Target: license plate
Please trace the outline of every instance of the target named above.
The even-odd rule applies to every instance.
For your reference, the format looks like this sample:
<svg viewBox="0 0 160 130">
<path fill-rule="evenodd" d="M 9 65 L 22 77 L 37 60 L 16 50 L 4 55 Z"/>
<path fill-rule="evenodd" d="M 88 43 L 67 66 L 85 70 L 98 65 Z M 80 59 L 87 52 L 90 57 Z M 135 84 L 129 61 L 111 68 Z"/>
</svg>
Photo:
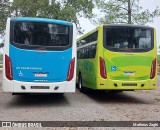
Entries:
<svg viewBox="0 0 160 130">
<path fill-rule="evenodd" d="M 34 76 L 37 77 L 47 77 L 48 76 L 47 73 L 35 73 Z"/>
<path fill-rule="evenodd" d="M 134 72 L 124 72 L 124 75 L 127 76 L 134 76 L 135 75 Z"/>
</svg>

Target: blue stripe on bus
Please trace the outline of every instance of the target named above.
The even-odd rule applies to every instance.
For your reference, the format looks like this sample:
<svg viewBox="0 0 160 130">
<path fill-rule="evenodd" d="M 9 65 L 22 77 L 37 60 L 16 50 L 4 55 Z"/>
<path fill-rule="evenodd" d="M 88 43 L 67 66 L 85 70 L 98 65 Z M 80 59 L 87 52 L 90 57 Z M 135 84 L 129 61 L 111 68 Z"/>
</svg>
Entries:
<svg viewBox="0 0 160 130">
<path fill-rule="evenodd" d="M 23 22 L 21 21 L 28 22 L 43 22 L 52 23 L 65 25 L 69 26 L 73 26 L 73 24 L 69 22 L 61 20 L 51 19 L 43 18 L 39 18 L 25 17 L 20 17 L 16 18 L 11 18 L 11 21 L 14 22 L 18 21 L 21 22 L 19 21 Z"/>
<path fill-rule="evenodd" d="M 12 64 L 13 76 L 14 80 L 26 82 L 61 82 L 66 81 L 67 76 L 68 72 L 69 64 L 72 58 L 72 48 L 68 49 L 64 51 L 47 51 L 33 50 L 29 50 L 21 49 L 17 48 L 10 44 L 9 49 L 9 56 L 11 59 Z M 35 77 L 35 73 L 47 73 L 47 77 Z"/>
</svg>

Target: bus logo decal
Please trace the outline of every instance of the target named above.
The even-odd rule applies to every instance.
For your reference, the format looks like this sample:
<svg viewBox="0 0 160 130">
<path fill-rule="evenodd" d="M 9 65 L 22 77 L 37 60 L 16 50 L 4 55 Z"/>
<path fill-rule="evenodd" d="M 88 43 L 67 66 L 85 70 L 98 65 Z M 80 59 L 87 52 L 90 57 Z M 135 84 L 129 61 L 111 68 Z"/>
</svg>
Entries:
<svg viewBox="0 0 160 130">
<path fill-rule="evenodd" d="M 21 76 L 22 78 L 23 74 L 20 70 L 19 75 L 20 76 Z"/>
<path fill-rule="evenodd" d="M 111 66 L 111 71 L 116 71 L 116 66 Z"/>
</svg>

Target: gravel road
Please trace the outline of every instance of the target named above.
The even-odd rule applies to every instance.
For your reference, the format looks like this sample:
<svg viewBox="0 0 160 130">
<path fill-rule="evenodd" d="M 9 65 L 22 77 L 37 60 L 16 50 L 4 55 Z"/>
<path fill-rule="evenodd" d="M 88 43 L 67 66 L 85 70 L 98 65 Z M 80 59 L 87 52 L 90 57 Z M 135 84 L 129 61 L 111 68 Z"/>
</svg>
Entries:
<svg viewBox="0 0 160 130">
<path fill-rule="evenodd" d="M 6 93 L 0 92 L 0 120 L 3 121 L 59 121 L 63 120 L 72 121 L 160 121 L 160 75 L 158 78 L 158 83 L 157 90 L 141 91 L 135 91 L 115 93 L 107 92 L 89 92 L 86 94 L 81 93 L 76 89 L 76 93 L 72 93 L 61 95 L 16 95 L 12 96 L 11 93 Z M 83 128 L 86 129 L 91 129 L 89 128 Z"/>
</svg>

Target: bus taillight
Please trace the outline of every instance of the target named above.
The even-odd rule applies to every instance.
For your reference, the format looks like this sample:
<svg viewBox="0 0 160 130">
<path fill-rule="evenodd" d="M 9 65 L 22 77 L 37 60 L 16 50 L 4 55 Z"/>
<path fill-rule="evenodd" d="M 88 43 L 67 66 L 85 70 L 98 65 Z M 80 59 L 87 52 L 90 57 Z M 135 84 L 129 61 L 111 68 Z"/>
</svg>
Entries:
<svg viewBox="0 0 160 130">
<path fill-rule="evenodd" d="M 69 69 L 68 70 L 67 81 L 73 80 L 72 79 L 74 75 L 74 70 L 75 62 L 75 58 L 73 58 L 70 62 Z"/>
<path fill-rule="evenodd" d="M 156 57 L 152 62 L 151 70 L 150 75 L 150 79 L 153 79 L 155 77 L 156 73 Z"/>
<path fill-rule="evenodd" d="M 102 78 L 106 79 L 107 78 L 106 69 L 105 62 L 103 58 L 101 56 L 100 59 L 100 74 Z"/>
<path fill-rule="evenodd" d="M 7 78 L 7 79 L 12 80 L 13 80 L 12 71 L 12 67 L 11 60 L 6 54 L 5 56 L 5 74 Z"/>
</svg>

